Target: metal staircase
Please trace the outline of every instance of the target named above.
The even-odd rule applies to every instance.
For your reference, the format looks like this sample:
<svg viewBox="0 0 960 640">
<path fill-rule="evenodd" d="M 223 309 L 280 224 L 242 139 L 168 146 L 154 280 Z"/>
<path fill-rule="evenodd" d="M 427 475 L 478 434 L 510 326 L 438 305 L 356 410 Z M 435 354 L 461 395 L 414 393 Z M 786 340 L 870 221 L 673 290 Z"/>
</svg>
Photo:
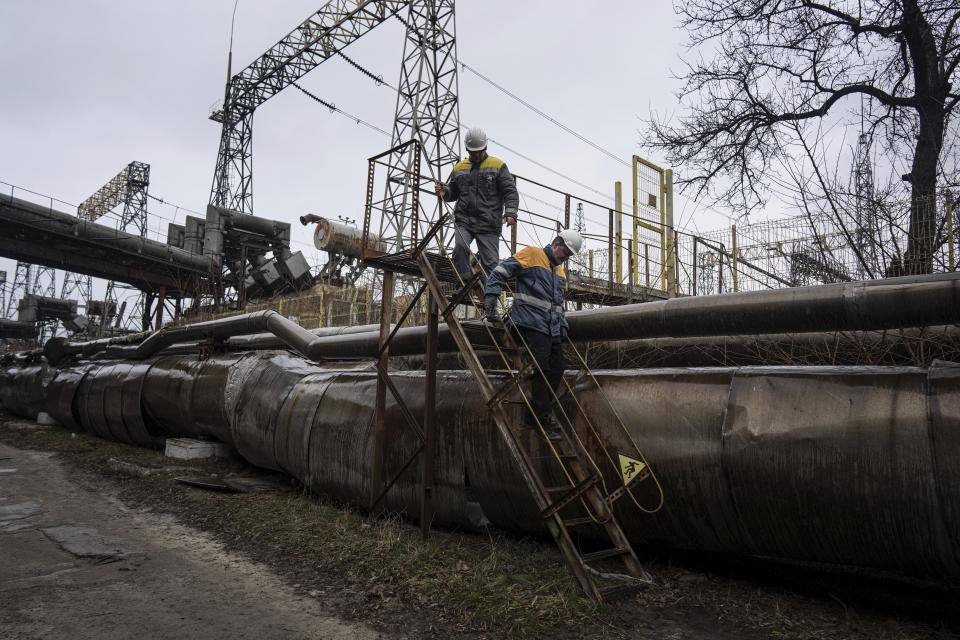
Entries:
<svg viewBox="0 0 960 640">
<path fill-rule="evenodd" d="M 451 275 L 443 257 L 430 255 L 423 249 L 444 222 L 443 215 L 416 249 L 403 257 L 415 260 L 427 288 L 435 299 L 450 301 L 439 313 L 456 343 L 465 363 L 477 380 L 495 423 L 537 505 L 539 512 L 571 570 L 586 593 L 598 601 L 606 601 L 651 583 L 651 577 L 643 568 L 614 514 L 614 500 L 629 493 L 628 482 L 609 492 L 599 467 L 573 428 L 572 422 L 564 412 L 561 422 L 562 435 L 559 441 L 547 440 L 543 424 L 533 416 L 542 437 L 529 437 L 531 428 L 523 424 L 522 412 L 510 407 L 519 403 L 530 410 L 530 401 L 524 383 L 532 375 L 543 375 L 522 339 L 504 326 L 481 321 L 461 321 L 455 312 L 460 304 L 482 305 L 482 290 L 476 295 L 482 281 L 480 274 L 475 274 L 451 296 L 444 285 Z M 607 542 L 604 548 L 584 553 L 575 541 L 574 531 L 582 527 L 592 527 L 595 533 L 602 531 Z M 476 348 L 489 349 L 492 344 L 506 368 L 494 371 L 486 369 Z M 602 570 L 598 564 L 609 558 L 620 559 L 627 573 L 613 573 Z M 638 453 L 636 462 L 647 471 L 630 480 L 642 480 L 652 476 L 648 466 Z M 560 396 L 573 396 L 573 387 L 568 384 L 554 399 L 558 409 Z M 581 357 L 581 372 L 577 380 L 588 377 L 596 381 Z M 581 407 L 577 398 L 567 397 L 567 402 Z M 612 464 L 616 464 L 604 448 Z"/>
</svg>

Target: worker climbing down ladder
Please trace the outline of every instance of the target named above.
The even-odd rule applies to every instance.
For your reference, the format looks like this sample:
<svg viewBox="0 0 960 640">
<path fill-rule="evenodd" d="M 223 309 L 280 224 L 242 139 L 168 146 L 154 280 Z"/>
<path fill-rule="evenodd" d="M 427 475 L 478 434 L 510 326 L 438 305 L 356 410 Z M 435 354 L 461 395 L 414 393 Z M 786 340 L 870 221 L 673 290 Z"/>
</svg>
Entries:
<svg viewBox="0 0 960 640">
<path fill-rule="evenodd" d="M 582 237 L 573 230 L 561 231 L 549 246 L 526 248 L 497 265 L 489 275 L 481 268 L 464 281 L 448 257 L 430 255 L 423 249 L 441 231 L 450 214 L 442 214 L 411 254 L 435 299 L 449 301 L 440 313 L 484 396 L 490 415 L 533 498 L 540 515 L 585 593 L 601 602 L 650 584 L 651 578 L 642 567 L 614 512 L 616 500 L 627 495 L 642 512 L 655 512 L 663 503 L 662 489 L 613 406 L 579 353 L 568 340 L 581 369 L 573 383 L 565 379 L 561 342 L 565 334 L 564 300 L 566 285 L 563 263 L 580 248 Z M 608 407 L 616 435 L 619 451 L 612 451 L 594 426 L 597 415 L 587 415 L 573 388 L 581 381 L 590 382 Z M 500 322 L 495 303 L 502 292 L 513 299 L 509 328 Z M 460 303 L 474 306 L 485 314 L 484 322 L 462 320 L 454 310 Z M 476 353 L 478 348 L 489 350 L 492 346 L 504 368 L 488 370 Z M 653 506 L 644 506 L 633 491 L 642 484 L 652 484 Z M 627 573 L 611 571 L 599 564 L 612 558 L 621 561 Z M 599 540 L 606 541 L 601 549 L 581 549 L 581 540 L 593 545 Z M 460 281 L 458 291 L 451 296 L 443 283 Z M 514 409 L 517 404 L 526 408 L 523 419 Z M 474 295 L 486 278 L 479 302 Z M 531 437 L 531 428 L 542 437 Z"/>
<path fill-rule="evenodd" d="M 559 425 L 552 408 L 553 399 L 559 389 L 565 368 L 562 344 L 566 336 L 567 324 L 564 312 L 564 296 L 566 281 L 563 264 L 581 249 L 582 239 L 577 231 L 568 229 L 560 232 L 550 245 L 543 247 L 526 247 L 500 263 L 489 276 L 484 293 L 484 315 L 489 322 L 500 323 L 497 305 L 508 280 L 517 279 L 509 318 L 543 375 L 532 376 L 531 393 L 532 415 L 526 414 L 525 424 L 532 428 L 542 425 L 549 439 L 555 441 L 561 440 Z"/>
</svg>

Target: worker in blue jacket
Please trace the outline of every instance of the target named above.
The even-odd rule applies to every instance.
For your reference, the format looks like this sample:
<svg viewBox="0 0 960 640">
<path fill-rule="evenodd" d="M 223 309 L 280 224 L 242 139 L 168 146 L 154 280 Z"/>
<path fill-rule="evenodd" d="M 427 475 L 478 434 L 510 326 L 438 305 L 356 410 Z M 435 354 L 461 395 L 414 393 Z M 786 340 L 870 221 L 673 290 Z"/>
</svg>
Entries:
<svg viewBox="0 0 960 640">
<path fill-rule="evenodd" d="M 491 273 L 485 288 L 485 314 L 489 322 L 498 322 L 497 301 L 508 280 L 515 278 L 516 284 L 513 293 L 513 302 L 509 318 L 541 370 L 533 373 L 531 400 L 533 412 L 551 440 L 559 440 L 561 436 L 552 408 L 554 396 L 561 382 L 565 367 L 562 349 L 562 341 L 567 329 L 564 306 L 566 281 L 563 263 L 580 250 L 583 238 L 577 231 L 568 229 L 561 232 L 550 245 L 543 247 L 526 247 L 501 262 Z"/>
<path fill-rule="evenodd" d="M 465 146 L 470 156 L 455 165 L 447 182 L 436 182 L 435 192 L 447 202 L 454 202 L 455 238 L 453 262 L 462 279 L 466 281 L 472 274 L 470 263 L 470 245 L 476 239 L 480 262 L 487 276 L 499 262 L 499 242 L 503 224 L 512 225 L 516 224 L 519 201 L 519 195 L 514 178 L 503 161 L 487 154 L 487 136 L 481 128 L 469 129 L 465 137 Z"/>
</svg>

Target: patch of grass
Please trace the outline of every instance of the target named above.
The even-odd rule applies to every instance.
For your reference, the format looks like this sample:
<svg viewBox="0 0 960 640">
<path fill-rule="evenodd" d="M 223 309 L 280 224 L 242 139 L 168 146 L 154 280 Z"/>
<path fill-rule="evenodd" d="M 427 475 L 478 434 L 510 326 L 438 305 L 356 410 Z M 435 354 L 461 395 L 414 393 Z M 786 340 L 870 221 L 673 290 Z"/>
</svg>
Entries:
<svg viewBox="0 0 960 640">
<path fill-rule="evenodd" d="M 540 543 L 509 541 L 436 532 L 425 542 L 417 530 L 394 516 L 371 521 L 349 509 L 295 495 L 250 495 L 238 496 L 228 504 L 208 505 L 207 516 L 218 521 L 226 534 L 244 535 L 251 544 L 263 545 L 278 553 L 293 554 L 297 561 L 321 574 L 338 573 L 361 590 L 373 609 L 400 603 L 418 609 L 426 609 L 460 629 L 500 631 L 518 637 L 536 637 L 558 624 L 585 622 L 596 610 L 593 602 L 582 596 L 556 550 Z"/>
<path fill-rule="evenodd" d="M 196 470 L 194 474 L 213 475 L 256 472 L 238 461 L 171 461 L 158 452 L 58 429 L 12 429 L 0 422 L 0 439 L 19 448 L 56 452 L 83 469 L 109 476 L 121 482 L 121 497 L 177 514 L 189 523 L 214 532 L 230 546 L 257 558 L 296 566 L 299 581 L 309 585 L 311 575 L 340 579 L 369 609 L 389 611 L 398 607 L 425 612 L 438 623 L 463 631 L 492 632 L 519 638 L 550 636 L 553 629 L 589 623 L 600 611 L 593 601 L 584 596 L 555 548 L 541 542 L 435 531 L 424 542 L 419 531 L 396 515 L 370 519 L 350 508 L 302 493 L 224 494 L 188 488 L 174 481 L 176 476 L 190 475 L 183 466 Z M 117 459 L 157 470 L 144 478 L 119 471 L 110 462 Z M 178 469 L 170 473 L 163 468 L 175 464 Z"/>
<path fill-rule="evenodd" d="M 273 567 L 301 589 L 347 617 L 355 616 L 414 637 L 446 637 L 460 633 L 526 638 L 677 638 L 890 639 L 905 640 L 954 637 L 952 631 L 939 625 L 900 620 L 833 599 L 801 596 L 775 584 L 767 585 L 655 561 L 650 566 L 657 584 L 625 604 L 599 607 L 583 595 L 554 545 L 536 541 L 436 531 L 424 542 L 417 529 L 395 515 L 371 520 L 353 509 L 302 492 L 227 494 L 190 488 L 174 481 L 180 475 L 258 474 L 240 460 L 171 461 L 159 453 L 60 429 L 17 428 L 27 424 L 0 414 L 0 440 L 19 448 L 56 452 L 74 466 L 112 478 L 125 501 L 176 515 L 180 520 L 215 534 L 226 546 Z M 152 470 L 146 477 L 130 473 L 110 460 L 120 460 Z"/>
</svg>

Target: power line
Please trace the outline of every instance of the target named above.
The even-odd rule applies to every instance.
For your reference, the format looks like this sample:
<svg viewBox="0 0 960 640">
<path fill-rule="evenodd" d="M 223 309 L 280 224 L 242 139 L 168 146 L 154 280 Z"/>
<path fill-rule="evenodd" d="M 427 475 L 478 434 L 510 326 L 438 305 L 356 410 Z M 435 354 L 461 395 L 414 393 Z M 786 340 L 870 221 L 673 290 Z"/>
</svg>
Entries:
<svg viewBox="0 0 960 640">
<path fill-rule="evenodd" d="M 629 168 L 631 164 L 598 144 L 575 131 L 573 129 L 557 120 L 478 71 L 461 60 L 458 61 L 462 68 L 469 71 L 495 88 L 502 93 L 513 99 L 538 115 L 542 117 L 596 150 L 606 155 L 617 162 Z"/>
<path fill-rule="evenodd" d="M 622 165 L 633 170 L 633 165 L 602 146 L 577 132 L 504 87 L 461 60 L 457 60 L 462 68 L 469 71 L 501 92 L 535 113 L 547 120 L 592 148 L 600 152 Z M 690 201 L 697 205 L 731 220 L 736 218 L 722 212 L 703 205 L 692 198 L 681 193 L 677 193 L 678 196 Z"/>
<path fill-rule="evenodd" d="M 624 166 L 632 170 L 632 164 L 623 159 L 599 144 L 582 135 L 475 69 L 461 60 L 457 60 L 461 67 L 469 71 L 506 95 L 589 146 Z M 565 174 L 510 148 L 505 144 L 491 138 L 489 139 L 507 150 L 544 169 L 551 173 L 580 186 L 609 200 L 614 200 L 608 194 L 587 185 L 570 177 Z M 394 87 L 383 79 L 383 75 L 374 73 L 338 50 L 338 55 L 363 74 L 373 80 L 379 86 L 385 86 L 397 91 Z M 704 205 L 692 198 L 677 192 L 677 196 L 695 205 L 720 215 L 730 220 L 735 220 L 732 216 Z M 395 18 L 406 26 L 409 31 L 414 29 L 398 15 L 394 14 Z M 677 228 L 682 227 L 682 214 Z"/>
<path fill-rule="evenodd" d="M 569 176 L 511 148 L 505 144 L 492 138 L 487 138 L 492 142 L 499 145 L 505 149 L 545 170 L 603 197 L 613 200 L 608 194 L 587 185 Z M 336 53 L 364 75 L 371 79 L 379 86 L 385 86 L 395 91 L 398 90 L 384 80 L 382 74 L 376 74 L 339 51 Z M 310 93 L 295 83 L 292 83 L 299 89 L 322 104 L 333 110 L 338 111 L 354 119 L 360 124 L 360 119 L 341 111 L 333 104 L 329 103 Z M 408 23 L 395 14 L 393 15 L 409 29 L 412 29 Z M 390 134 L 379 128 L 369 124 L 363 123 L 389 136 Z M 571 130 L 576 135 L 598 149 L 599 147 Z M 602 149 L 607 154 L 621 162 L 623 161 Z M 462 130 L 470 128 L 461 124 Z M 477 74 L 472 68 L 470 70 Z"/>
<path fill-rule="evenodd" d="M 317 102 L 327 107 L 330 111 L 339 113 L 355 121 L 355 123 L 363 125 L 371 129 L 381 133 L 389 137 L 391 134 L 385 130 L 337 107 L 336 105 L 325 100 L 305 89 L 295 82 L 292 82 L 293 86 Z"/>
<path fill-rule="evenodd" d="M 502 147 L 508 151 L 530 162 L 547 171 L 581 187 L 612 201 L 614 198 L 603 192 L 573 178 L 534 159 L 488 136 L 490 141 Z"/>
<path fill-rule="evenodd" d="M 382 85 L 391 86 L 385 82 L 382 75 L 376 74 L 368 70 L 349 57 L 341 51 L 337 49 L 336 54 L 342 58 L 359 71 L 374 81 L 378 86 Z"/>
</svg>

